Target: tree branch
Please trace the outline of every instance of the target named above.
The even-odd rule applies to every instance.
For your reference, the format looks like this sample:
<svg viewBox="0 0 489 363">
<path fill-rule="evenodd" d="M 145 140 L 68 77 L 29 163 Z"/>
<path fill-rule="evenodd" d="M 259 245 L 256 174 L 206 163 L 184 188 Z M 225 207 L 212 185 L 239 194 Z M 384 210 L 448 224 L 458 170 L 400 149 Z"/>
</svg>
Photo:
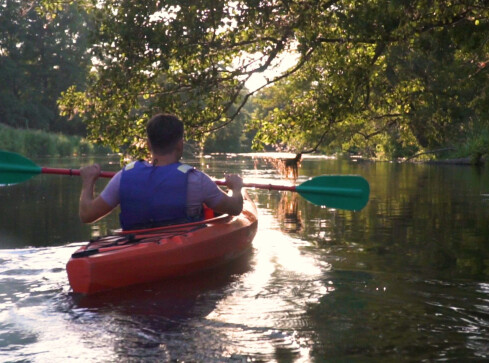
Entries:
<svg viewBox="0 0 489 363">
<path fill-rule="evenodd" d="M 286 72 L 281 75 L 276 77 L 272 80 L 268 80 L 266 84 L 250 92 L 243 96 L 243 99 L 233 114 L 229 116 L 227 121 L 220 124 L 220 125 L 210 129 L 207 132 L 209 133 L 214 132 L 221 128 L 226 126 L 233 121 L 245 105 L 250 97 L 264 88 L 282 79 L 287 77 L 296 72 L 304 65 L 311 56 L 314 50 L 312 47 L 300 60 L 292 69 Z M 251 73 L 243 82 L 242 80 L 242 85 L 231 101 L 229 101 L 225 109 L 227 111 L 231 106 L 237 98 L 247 80 L 251 77 Z M 219 117 L 214 122 L 218 121 Z"/>
<path fill-rule="evenodd" d="M 455 150 L 455 148 L 451 147 L 446 147 L 448 148 L 433 149 L 435 150 L 426 151 L 418 153 L 404 160 L 404 162 L 406 162 L 413 159 L 418 157 L 419 156 L 427 154 L 431 154 L 442 153 L 440 152 Z"/>
<path fill-rule="evenodd" d="M 311 149 L 300 152 L 303 154 L 308 153 L 312 153 L 317 151 L 317 150 L 324 140 L 324 139 L 331 128 L 331 124 L 334 123 L 334 122 L 330 120 L 330 122 L 328 122 L 328 126 L 321 136 L 316 146 Z"/>
</svg>

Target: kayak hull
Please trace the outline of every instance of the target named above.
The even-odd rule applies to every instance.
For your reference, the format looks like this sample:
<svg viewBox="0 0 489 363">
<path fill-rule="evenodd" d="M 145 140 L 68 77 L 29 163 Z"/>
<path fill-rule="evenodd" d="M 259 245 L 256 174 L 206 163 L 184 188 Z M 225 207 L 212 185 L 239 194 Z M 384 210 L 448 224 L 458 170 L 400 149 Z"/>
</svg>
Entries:
<svg viewBox="0 0 489 363">
<path fill-rule="evenodd" d="M 257 230 L 257 212 L 254 203 L 249 199 L 245 199 L 243 211 L 239 216 L 230 216 L 226 215 L 199 222 L 137 231 L 126 231 L 91 242 L 77 250 L 67 263 L 67 272 L 70 285 L 75 293 L 90 294 L 117 288 L 191 274 L 221 265 L 237 258 L 249 250 Z"/>
</svg>

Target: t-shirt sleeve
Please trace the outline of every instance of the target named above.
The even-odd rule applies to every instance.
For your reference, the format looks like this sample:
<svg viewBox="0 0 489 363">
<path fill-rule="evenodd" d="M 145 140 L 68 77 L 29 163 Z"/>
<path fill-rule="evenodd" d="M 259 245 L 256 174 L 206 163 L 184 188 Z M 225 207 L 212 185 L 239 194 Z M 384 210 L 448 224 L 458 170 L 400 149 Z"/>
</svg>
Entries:
<svg viewBox="0 0 489 363">
<path fill-rule="evenodd" d="M 100 194 L 100 196 L 106 203 L 112 207 L 116 207 L 120 202 L 120 198 L 119 193 L 122 170 L 114 175 L 104 189 Z"/>
<path fill-rule="evenodd" d="M 204 191 L 204 202 L 208 207 L 213 208 L 220 203 L 225 196 L 225 194 L 210 177 L 203 173 L 202 183 L 202 187 Z"/>
<path fill-rule="evenodd" d="M 208 207 L 213 208 L 225 197 L 224 193 L 208 175 L 198 170 L 192 170 L 189 176 L 189 180 L 188 201 L 189 205 L 200 205 L 204 202 Z"/>
</svg>

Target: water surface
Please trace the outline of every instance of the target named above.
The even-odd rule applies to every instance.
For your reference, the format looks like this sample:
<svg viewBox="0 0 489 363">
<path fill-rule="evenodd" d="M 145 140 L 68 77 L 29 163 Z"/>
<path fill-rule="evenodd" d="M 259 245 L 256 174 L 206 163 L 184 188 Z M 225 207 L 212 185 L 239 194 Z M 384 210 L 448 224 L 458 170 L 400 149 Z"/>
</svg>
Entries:
<svg viewBox="0 0 489 363">
<path fill-rule="evenodd" d="M 0 360 L 34 362 L 57 361 L 200 361 L 205 362 L 264 361 L 287 362 L 484 360 L 489 358 L 489 176 L 488 170 L 469 167 L 359 162 L 310 157 L 303 160 L 299 182 L 319 174 L 360 174 L 370 181 L 371 197 L 366 208 L 358 212 L 335 210 L 310 204 L 296 194 L 285 192 L 250 190 L 259 210 L 259 227 L 252 252 L 231 265 L 194 276 L 118 290 L 88 298 L 81 298 L 71 293 L 64 266 L 75 249 L 92 236 L 105 234 L 118 226 L 117 213 L 93 225 L 81 225 L 77 216 L 80 181 L 77 177 L 42 175 L 22 184 L 0 188 Z M 262 158 L 231 155 L 185 161 L 219 178 L 226 172 L 240 172 L 248 182 L 279 182 L 279 173 Z M 94 160 L 46 160 L 35 161 L 44 166 L 77 166 Z M 104 158 L 99 161 L 105 170 L 117 170 L 117 159 Z M 96 188 L 101 189 L 106 181 L 100 181 Z"/>
</svg>

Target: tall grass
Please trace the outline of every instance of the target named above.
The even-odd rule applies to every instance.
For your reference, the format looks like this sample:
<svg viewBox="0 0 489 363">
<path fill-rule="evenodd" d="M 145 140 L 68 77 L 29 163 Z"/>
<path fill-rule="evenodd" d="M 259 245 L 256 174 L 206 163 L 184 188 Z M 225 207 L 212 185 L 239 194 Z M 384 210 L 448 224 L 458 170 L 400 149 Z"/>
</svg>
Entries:
<svg viewBox="0 0 489 363">
<path fill-rule="evenodd" d="M 463 139 L 459 143 L 455 143 L 452 148 L 454 150 L 443 154 L 443 158 L 448 159 L 467 159 L 465 161 L 475 165 L 487 163 L 489 160 L 489 127 L 485 125 L 479 125 L 476 127 L 471 125 L 471 129 L 465 134 Z"/>
<path fill-rule="evenodd" d="M 61 134 L 50 133 L 38 130 L 20 129 L 13 128 L 0 124 L 0 149 L 8 151 L 16 152 L 29 157 L 48 156 L 56 156 L 61 157 L 77 155 L 84 155 L 103 154 L 111 151 L 107 148 L 92 144 L 85 139 L 78 136 L 69 136 Z"/>
</svg>

